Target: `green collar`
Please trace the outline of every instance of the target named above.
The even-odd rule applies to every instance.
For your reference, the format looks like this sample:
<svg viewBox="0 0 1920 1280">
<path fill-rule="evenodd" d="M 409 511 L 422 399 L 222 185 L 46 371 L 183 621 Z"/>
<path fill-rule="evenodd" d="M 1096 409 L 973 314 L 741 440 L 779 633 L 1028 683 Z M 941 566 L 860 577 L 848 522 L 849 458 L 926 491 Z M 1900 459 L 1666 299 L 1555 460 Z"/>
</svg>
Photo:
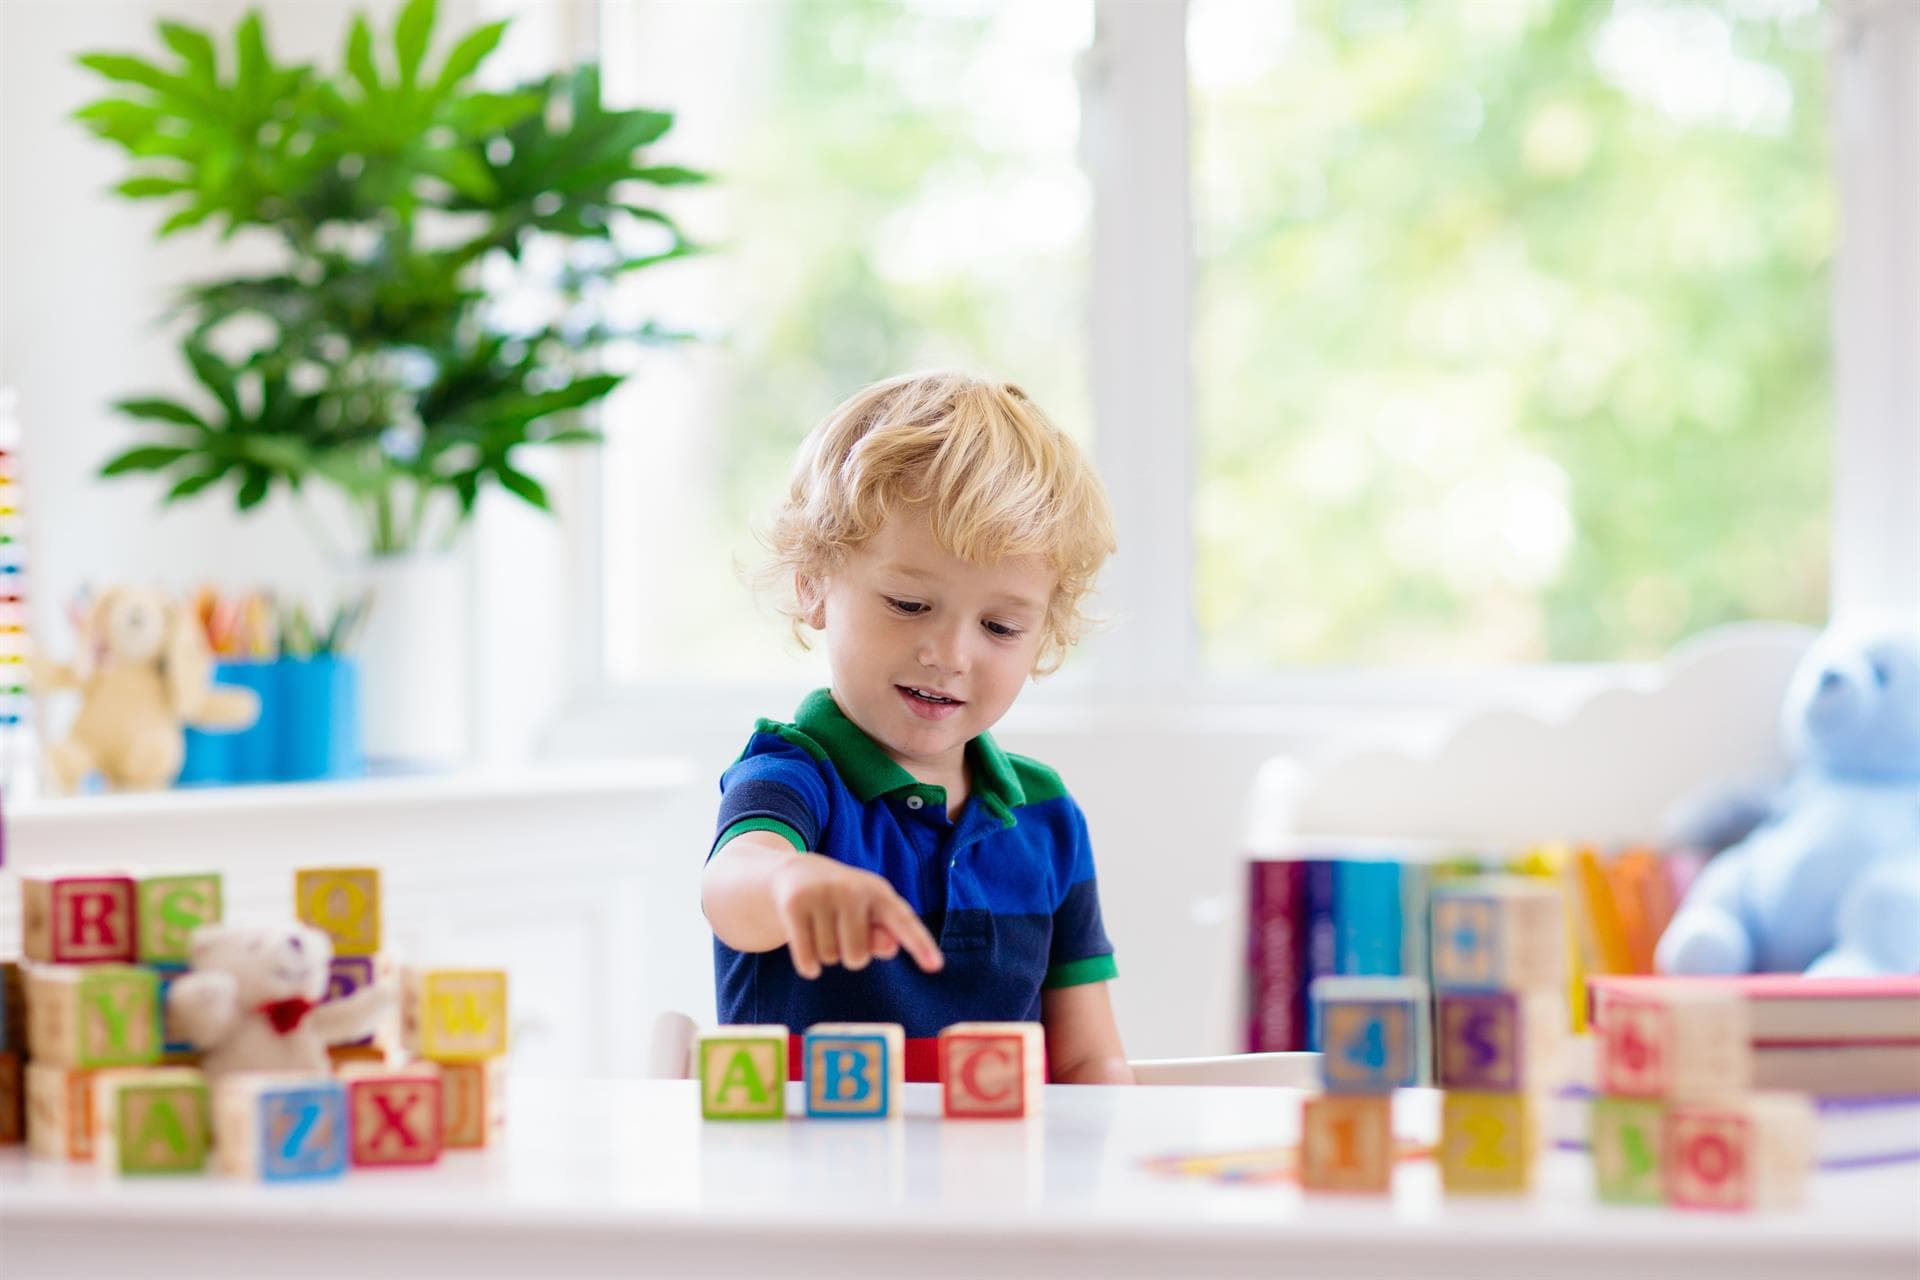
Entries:
<svg viewBox="0 0 1920 1280">
<path fill-rule="evenodd" d="M 843 780 L 861 803 L 903 788 L 912 788 L 945 804 L 945 788 L 920 783 L 845 715 L 828 689 L 819 689 L 806 696 L 795 715 L 794 727 L 818 744 L 827 754 Z M 985 731 L 966 745 L 974 785 L 986 805 L 1008 826 L 1014 822 L 1012 811 L 1027 800 L 1007 756 Z"/>
</svg>

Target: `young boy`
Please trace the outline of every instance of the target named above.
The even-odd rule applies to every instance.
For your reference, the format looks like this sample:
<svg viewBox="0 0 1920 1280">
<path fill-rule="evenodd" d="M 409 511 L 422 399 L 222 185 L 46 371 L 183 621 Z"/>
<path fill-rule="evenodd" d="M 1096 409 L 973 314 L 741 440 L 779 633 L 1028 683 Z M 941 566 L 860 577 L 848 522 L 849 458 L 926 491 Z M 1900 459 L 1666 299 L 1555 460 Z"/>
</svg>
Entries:
<svg viewBox="0 0 1920 1280">
<path fill-rule="evenodd" d="M 1043 1022 L 1052 1081 L 1131 1083 L 1106 986 L 1116 971 L 1101 919 L 1086 821 L 1052 769 L 1000 750 L 989 733 L 1030 676 L 1056 667 L 1085 624 L 1080 605 L 1114 543 L 1107 499 L 1086 457 L 1017 388 L 947 372 L 899 377 L 861 390 L 810 433 L 799 454 L 789 496 L 772 524 L 770 581 L 794 587 L 789 613 L 803 645 L 805 628 L 825 633 L 832 685 L 807 697 L 791 724 L 760 720 L 740 759 L 723 774 L 717 836 L 702 879 L 702 905 L 713 929 L 720 1022 L 784 1024 L 797 1033 L 820 1021 L 887 1021 L 905 1026 L 909 1079 L 935 1079 L 935 1036 L 950 1023 L 975 1020 Z"/>
</svg>

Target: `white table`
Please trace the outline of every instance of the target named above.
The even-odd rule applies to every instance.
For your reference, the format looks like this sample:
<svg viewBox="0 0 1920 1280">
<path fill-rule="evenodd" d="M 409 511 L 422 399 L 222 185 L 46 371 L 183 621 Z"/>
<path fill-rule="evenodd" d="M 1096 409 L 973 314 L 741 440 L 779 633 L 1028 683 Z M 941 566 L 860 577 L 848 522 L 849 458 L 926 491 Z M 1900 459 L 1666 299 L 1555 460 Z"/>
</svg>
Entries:
<svg viewBox="0 0 1920 1280">
<path fill-rule="evenodd" d="M 506 1142 L 492 1153 L 449 1155 L 436 1170 L 355 1171 L 334 1184 L 253 1186 L 211 1177 L 115 1182 L 88 1168 L 0 1154 L 0 1277 L 66 1274 L 134 1276 L 446 1274 L 477 1276 L 671 1275 L 794 1276 L 1345 1276 L 1606 1277 L 1683 1274 L 1689 1279 L 1831 1276 L 1845 1280 L 1920 1277 L 1920 1164 L 1819 1177 L 1807 1209 L 1743 1217 L 1595 1205 L 1582 1157 L 1550 1155 L 1536 1194 L 1521 1200 L 1442 1200 L 1430 1163 L 1403 1165 L 1392 1198 L 1308 1197 L 1291 1185 L 1227 1186 L 1155 1175 L 1140 1164 L 1150 1154 L 1283 1143 L 1295 1137 L 1299 1095 L 1290 1090 L 1049 1088 L 1044 1121 L 942 1123 L 933 1086 L 909 1086 L 904 1122 L 702 1123 L 691 1082 L 515 1080 Z M 1403 1097 L 1402 1130 L 1431 1124 L 1432 1094 Z"/>
</svg>

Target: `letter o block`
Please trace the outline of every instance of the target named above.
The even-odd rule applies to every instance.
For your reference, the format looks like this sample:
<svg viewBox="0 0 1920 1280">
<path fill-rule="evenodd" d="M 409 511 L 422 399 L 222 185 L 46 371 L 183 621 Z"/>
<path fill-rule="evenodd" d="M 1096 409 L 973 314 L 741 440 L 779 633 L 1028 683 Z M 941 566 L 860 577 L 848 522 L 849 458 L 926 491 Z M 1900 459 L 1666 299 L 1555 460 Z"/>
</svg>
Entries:
<svg viewBox="0 0 1920 1280">
<path fill-rule="evenodd" d="M 904 1083 L 904 1029 L 897 1024 L 821 1023 L 808 1029 L 803 1040 L 804 1075 L 806 1084 L 806 1115 L 818 1118 L 891 1118 L 899 1116 Z"/>
<path fill-rule="evenodd" d="M 788 1028 L 780 1024 L 726 1026 L 701 1033 L 696 1049 L 703 1115 L 707 1120 L 777 1120 L 785 1117 L 785 1087 L 788 1076 Z"/>
<path fill-rule="evenodd" d="M 948 1118 L 1022 1118 L 1039 1114 L 1045 1077 L 1044 1031 L 1037 1023 L 1011 1022 L 973 1022 L 950 1025 L 940 1033 L 938 1046 L 944 1115 Z"/>
<path fill-rule="evenodd" d="M 1328 1094 L 1308 1097 L 1303 1103 L 1300 1154 L 1300 1181 L 1304 1189 L 1319 1191 L 1384 1193 L 1390 1190 L 1394 1158 L 1392 1126 L 1392 1100 L 1390 1095 Z"/>
<path fill-rule="evenodd" d="M 337 956 L 374 955 L 379 951 L 381 938 L 380 879 L 377 868 L 323 868 L 295 870 L 295 902 L 298 919 L 328 934 Z"/>
<path fill-rule="evenodd" d="M 346 1089 L 351 1161 L 356 1166 L 423 1165 L 437 1162 L 443 1148 L 443 1099 L 439 1068 L 428 1062 L 394 1068 L 372 1063 L 348 1063 L 341 1066 L 337 1074 Z"/>
<path fill-rule="evenodd" d="M 1320 1011 L 1323 1083 L 1328 1092 L 1381 1093 L 1422 1084 L 1428 1076 L 1427 986 L 1418 979 L 1389 977 L 1332 977 L 1315 980 L 1310 995 Z"/>
<path fill-rule="evenodd" d="M 137 958 L 135 880 L 124 876 L 97 877 L 28 877 L 21 879 L 22 929 L 22 952 L 27 959 L 48 963 L 134 962 Z"/>
</svg>

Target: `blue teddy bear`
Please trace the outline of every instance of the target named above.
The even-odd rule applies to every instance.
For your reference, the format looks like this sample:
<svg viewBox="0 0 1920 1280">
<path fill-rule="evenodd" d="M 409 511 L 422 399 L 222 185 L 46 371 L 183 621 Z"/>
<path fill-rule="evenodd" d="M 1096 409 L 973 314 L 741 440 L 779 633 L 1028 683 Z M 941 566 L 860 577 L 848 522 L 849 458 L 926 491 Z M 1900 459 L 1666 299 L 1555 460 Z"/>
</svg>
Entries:
<svg viewBox="0 0 1920 1280">
<path fill-rule="evenodd" d="M 1799 768 L 1778 799 L 1771 817 L 1704 867 L 1658 945 L 1655 966 L 1668 974 L 1807 973 L 1817 975 L 1920 974 L 1920 634 L 1884 629 L 1858 634 L 1829 631 L 1818 639 L 1794 673 L 1783 710 L 1783 726 Z"/>
</svg>

